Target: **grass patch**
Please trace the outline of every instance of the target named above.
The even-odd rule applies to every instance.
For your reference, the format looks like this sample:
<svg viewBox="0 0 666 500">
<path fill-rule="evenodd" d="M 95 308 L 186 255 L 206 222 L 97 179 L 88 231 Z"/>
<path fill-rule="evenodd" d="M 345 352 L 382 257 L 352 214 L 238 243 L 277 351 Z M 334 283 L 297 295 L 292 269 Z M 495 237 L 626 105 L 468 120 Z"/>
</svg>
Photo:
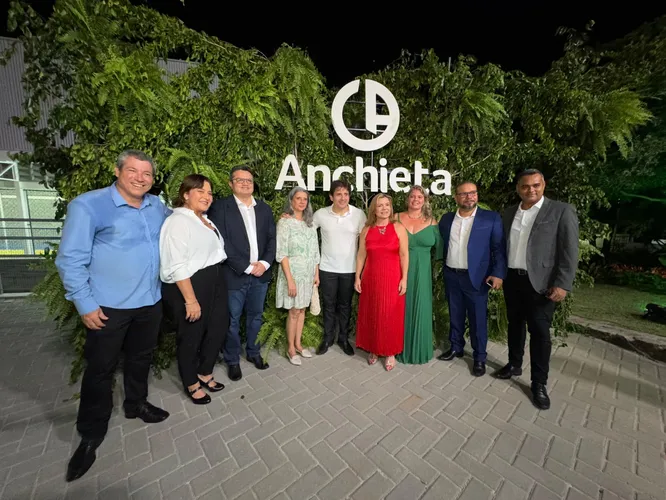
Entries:
<svg viewBox="0 0 666 500">
<path fill-rule="evenodd" d="M 614 285 L 598 284 L 593 287 L 582 287 L 574 290 L 573 314 L 589 320 L 597 320 L 615 324 L 621 327 L 645 333 L 666 336 L 666 325 L 657 323 L 643 319 L 642 315 L 645 311 L 645 306 L 649 303 L 655 303 L 661 305 L 666 305 L 666 295 L 654 294 Z"/>
</svg>

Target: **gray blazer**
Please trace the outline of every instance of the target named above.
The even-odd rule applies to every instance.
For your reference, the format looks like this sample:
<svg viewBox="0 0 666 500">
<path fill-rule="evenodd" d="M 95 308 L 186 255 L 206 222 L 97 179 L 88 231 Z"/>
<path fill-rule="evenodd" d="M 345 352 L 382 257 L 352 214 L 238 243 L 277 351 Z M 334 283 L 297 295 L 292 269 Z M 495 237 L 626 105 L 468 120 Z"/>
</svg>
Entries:
<svg viewBox="0 0 666 500">
<path fill-rule="evenodd" d="M 578 219 L 573 206 L 567 203 L 556 201 L 544 197 L 544 201 L 535 220 L 529 236 L 526 255 L 528 276 L 533 287 L 538 293 L 543 293 L 552 287 L 559 287 L 569 292 L 572 288 L 578 263 L 578 254 L 579 236 Z M 507 256 L 509 255 L 511 227 L 519 205 L 517 204 L 506 209 L 502 217 L 507 246 Z"/>
</svg>

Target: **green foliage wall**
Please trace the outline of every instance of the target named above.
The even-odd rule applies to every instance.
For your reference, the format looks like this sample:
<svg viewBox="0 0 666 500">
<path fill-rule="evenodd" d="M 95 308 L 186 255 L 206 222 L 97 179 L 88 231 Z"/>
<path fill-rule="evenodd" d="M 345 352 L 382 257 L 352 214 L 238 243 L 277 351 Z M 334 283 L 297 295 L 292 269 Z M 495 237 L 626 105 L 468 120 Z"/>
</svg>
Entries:
<svg viewBox="0 0 666 500">
<path fill-rule="evenodd" d="M 248 162 L 256 172 L 257 192 L 279 217 L 289 188 L 273 190 L 285 155 L 295 154 L 301 164 L 352 165 L 357 154 L 369 165 L 372 157 L 351 151 L 336 138 L 330 123 L 330 104 L 336 89 L 329 88 L 305 52 L 285 45 L 269 58 L 254 50 L 243 50 L 211 36 L 191 30 L 181 22 L 125 0 L 57 0 L 52 16 L 44 21 L 26 3 L 13 1 L 8 20 L 24 46 L 26 66 L 24 115 L 15 119 L 34 146 L 34 152 L 18 159 L 37 163 L 55 177 L 54 186 L 62 198 L 58 214 L 63 215 L 67 202 L 83 192 L 109 185 L 113 179 L 113 164 L 118 153 L 127 148 L 143 149 L 159 163 L 154 191 L 172 199 L 184 174 L 200 172 L 212 177 L 217 196 L 228 194 L 227 173 L 232 165 Z M 478 65 L 472 56 L 461 56 L 452 66 L 442 63 L 431 50 L 415 55 L 404 53 L 394 64 L 375 74 L 363 75 L 381 82 L 393 92 L 401 108 L 401 126 L 394 140 L 380 152 L 392 167 L 410 167 L 419 159 L 428 170 L 447 169 L 453 174 L 453 184 L 466 179 L 478 183 L 482 201 L 497 211 L 516 201 L 513 179 L 516 172 L 528 167 L 542 167 L 550 180 L 546 195 L 576 204 L 581 221 L 581 259 L 588 259 L 595 249 L 583 243 L 608 234 L 608 228 L 587 216 L 591 207 L 606 204 L 604 193 L 591 183 L 591 175 L 602 171 L 607 153 L 627 154 L 633 130 L 651 117 L 633 79 L 604 78 L 617 74 L 617 68 L 597 57 L 571 33 L 567 33 L 566 54 L 545 76 L 533 77 L 506 71 L 493 64 Z M 74 329 L 73 343 L 79 355 L 74 365 L 73 380 L 80 374 L 83 331 L 73 306 L 66 301 L 51 258 L 47 258 L 48 276 L 34 291 L 64 328 Z M 285 313 L 274 308 L 274 290 L 271 286 L 261 337 L 270 348 L 283 346 Z M 446 337 L 448 322 L 442 287 L 441 263 L 434 264 L 435 334 L 439 342 Z M 505 331 L 506 319 L 501 292 L 491 294 L 491 335 L 500 339 Z M 321 319 L 307 316 L 303 343 L 315 346 L 321 337 Z M 163 335 L 155 364 L 158 370 L 169 363 L 173 350 L 173 336 Z M 455 207 L 450 196 L 433 196 L 432 203 L 436 218 Z M 48 98 L 56 101 L 45 127 L 40 126 L 41 107 Z M 560 332 L 569 311 L 570 297 L 558 314 L 555 324 Z M 369 192 L 354 192 L 352 203 L 365 209 Z M 326 193 L 315 192 L 312 199 L 316 209 L 327 203 Z M 361 110 L 345 109 L 347 124 L 361 118 Z M 75 145 L 65 147 L 59 140 L 71 132 L 76 135 Z M 404 206 L 404 193 L 394 196 L 396 210 Z M 165 66 L 180 68 L 168 73 Z"/>
</svg>

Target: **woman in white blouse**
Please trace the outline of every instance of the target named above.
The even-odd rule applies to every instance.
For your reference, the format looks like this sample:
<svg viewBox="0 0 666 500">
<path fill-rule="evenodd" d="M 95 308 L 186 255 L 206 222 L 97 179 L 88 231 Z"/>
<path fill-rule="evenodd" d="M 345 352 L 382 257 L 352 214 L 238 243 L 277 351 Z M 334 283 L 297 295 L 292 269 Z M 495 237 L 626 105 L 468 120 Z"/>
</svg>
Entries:
<svg viewBox="0 0 666 500">
<path fill-rule="evenodd" d="M 208 404 L 212 399 L 203 389 L 215 392 L 224 389 L 224 385 L 215 381 L 213 377 L 213 369 L 228 328 L 228 307 L 227 290 L 220 265 L 226 258 L 223 241 L 215 225 L 204 215 L 213 201 L 212 187 L 209 179 L 203 175 L 192 174 L 185 177 L 179 189 L 178 199 L 174 202 L 175 209 L 162 226 L 160 237 L 160 276 L 163 283 L 162 292 L 167 311 L 177 326 L 177 356 L 180 375 L 188 396 L 196 404 Z"/>
</svg>

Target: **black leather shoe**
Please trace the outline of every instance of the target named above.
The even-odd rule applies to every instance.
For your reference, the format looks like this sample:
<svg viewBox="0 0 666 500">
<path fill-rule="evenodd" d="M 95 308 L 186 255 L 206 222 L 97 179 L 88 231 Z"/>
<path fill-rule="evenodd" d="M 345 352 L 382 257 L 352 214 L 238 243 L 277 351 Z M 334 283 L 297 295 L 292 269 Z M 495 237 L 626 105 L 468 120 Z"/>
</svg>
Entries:
<svg viewBox="0 0 666 500">
<path fill-rule="evenodd" d="M 460 358 L 463 357 L 463 352 L 456 352 L 452 350 L 454 349 L 449 349 L 437 357 L 438 360 L 441 360 L 448 361 L 452 360 L 456 357 Z"/>
<path fill-rule="evenodd" d="M 509 379 L 513 376 L 518 376 L 522 375 L 522 368 L 518 367 L 514 367 L 509 363 L 499 370 L 494 374 L 496 378 L 503 379 Z"/>
<path fill-rule="evenodd" d="M 264 362 L 263 358 L 259 355 L 253 357 L 247 356 L 246 360 L 254 364 L 257 369 L 262 370 L 269 368 L 269 364 L 265 362 Z"/>
<path fill-rule="evenodd" d="M 485 375 L 486 371 L 486 366 L 485 362 L 474 362 L 473 368 L 472 372 L 474 376 L 479 377 Z"/>
<path fill-rule="evenodd" d="M 125 407 L 125 417 L 129 419 L 139 418 L 146 423 L 157 423 L 166 420 L 169 416 L 168 412 L 153 405 L 146 401 L 144 401 L 133 407 Z"/>
<path fill-rule="evenodd" d="M 351 356 L 353 356 L 355 353 L 353 348 L 348 341 L 343 341 L 345 342 L 338 342 L 338 345 L 346 355 Z"/>
<path fill-rule="evenodd" d="M 83 476 L 90 468 L 96 460 L 96 450 L 104 439 L 82 439 L 78 447 L 72 456 L 69 462 L 66 475 L 66 481 L 69 482 L 73 481 Z"/>
<path fill-rule="evenodd" d="M 197 376 L 201 386 L 202 387 L 210 392 L 218 392 L 224 389 L 225 385 L 214 380 L 213 376 L 206 382 Z"/>
<path fill-rule="evenodd" d="M 241 379 L 242 378 L 242 374 L 241 369 L 239 364 L 235 364 L 233 365 L 229 365 L 228 368 L 228 375 L 229 379 L 233 381 L 237 381 Z"/>
<path fill-rule="evenodd" d="M 330 346 L 326 339 L 323 339 L 317 349 L 316 352 L 317 355 L 321 355 L 325 354 L 328 350 L 329 346 Z"/>
<path fill-rule="evenodd" d="M 203 388 L 200 382 L 200 386 L 194 389 L 185 388 L 188 396 L 193 403 L 197 405 L 203 405 L 207 404 L 211 402 L 211 397 L 207 394 L 204 393 L 204 396 L 200 398 L 195 398 L 193 394 L 200 390 L 203 392 Z"/>
<path fill-rule="evenodd" d="M 550 408 L 550 401 L 549 397 L 547 393 L 546 385 L 539 383 L 533 382 L 531 387 L 533 398 L 533 402 L 536 407 L 541 410 L 546 410 Z"/>
</svg>

